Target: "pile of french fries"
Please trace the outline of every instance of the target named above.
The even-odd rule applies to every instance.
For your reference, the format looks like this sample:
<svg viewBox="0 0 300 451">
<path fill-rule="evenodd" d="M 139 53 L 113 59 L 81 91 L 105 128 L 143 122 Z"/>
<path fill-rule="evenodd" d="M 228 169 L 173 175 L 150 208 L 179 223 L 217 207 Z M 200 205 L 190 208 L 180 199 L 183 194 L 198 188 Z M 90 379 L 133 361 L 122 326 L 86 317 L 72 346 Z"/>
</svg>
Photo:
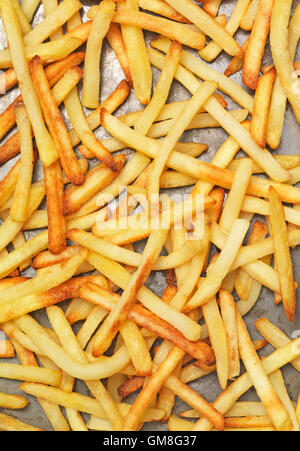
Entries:
<svg viewBox="0 0 300 451">
<path fill-rule="evenodd" d="M 0 163 L 10 168 L 0 182 L 0 378 L 20 380 L 24 396 L 0 392 L 0 431 L 37 431 L 41 425 L 28 425 L 2 409 L 24 409 L 29 403 L 26 394 L 35 396 L 54 431 L 138 431 L 148 422 L 165 422 L 170 431 L 287 431 L 300 429 L 300 400 L 291 400 L 280 368 L 290 364 L 300 372 L 300 338 L 291 339 L 267 318 L 257 318 L 254 325 L 264 339 L 253 341 L 243 318 L 258 303 L 263 303 L 262 287 L 274 292 L 274 305 L 267 309 L 282 309 L 287 321 L 296 322 L 296 286 L 291 251 L 300 244 L 300 156 L 269 152 L 280 146 L 288 102 L 300 123 L 300 85 L 295 58 L 300 32 L 300 4 L 294 10 L 292 0 L 236 0 L 230 18 L 222 15 L 222 0 L 102 0 L 88 9 L 86 22 L 82 18 L 82 3 L 78 0 L 43 0 L 44 19 L 36 26 L 31 25 L 41 0 L 0 0 L 0 11 L 8 47 L 0 51 L 0 82 L 2 95 L 17 86 L 21 94 L 0 114 Z M 199 158 L 209 148 L 205 143 L 180 141 L 185 131 L 220 127 L 229 135 L 208 164 Z M 105 39 L 126 76 L 106 99 L 100 103 L 101 87 L 107 79 L 100 57 Z M 222 393 L 211 403 L 188 384 L 216 372 Z M 167 284 L 161 297 L 148 288 L 146 282 L 152 271 L 162 271 Z M 119 116 L 113 114 L 132 92 L 143 108 Z M 167 102 L 175 79 L 191 94 L 189 100 Z M 232 58 L 224 74 L 210 66 L 223 51 Z M 178 203 L 162 190 L 188 187 L 189 194 Z M 274 66 L 263 66 L 263 58 L 269 37 Z M 240 398 L 254 386 L 259 402 L 240 402 Z M 44 309 L 51 327 L 43 326 L 32 313 Z M 74 391 L 75 380 L 85 381 L 89 396 Z M 112 136 L 100 141 L 94 132 L 101 125 Z M 177 396 L 190 407 L 178 415 L 175 405 Z M 239 28 L 247 32 L 245 42 L 241 46 L 234 37 Z M 35 166 L 40 160 L 45 177 L 35 180 Z M 144 31 L 157 33 L 147 47 Z M 154 88 L 152 66 L 161 71 Z M 229 111 L 225 95 L 233 100 L 237 107 Z M 137 252 L 135 244 L 145 239 L 143 252 Z M 261 350 L 269 343 L 275 350 L 267 355 Z M 241 71 L 241 84 L 229 77 Z M 35 270 L 35 277 L 29 278 L 26 269 Z M 71 124 L 67 128 L 63 106 Z M 126 402 L 129 395 L 135 395 L 133 403 Z M 20 363 L 8 363 L 15 355 Z"/>
</svg>

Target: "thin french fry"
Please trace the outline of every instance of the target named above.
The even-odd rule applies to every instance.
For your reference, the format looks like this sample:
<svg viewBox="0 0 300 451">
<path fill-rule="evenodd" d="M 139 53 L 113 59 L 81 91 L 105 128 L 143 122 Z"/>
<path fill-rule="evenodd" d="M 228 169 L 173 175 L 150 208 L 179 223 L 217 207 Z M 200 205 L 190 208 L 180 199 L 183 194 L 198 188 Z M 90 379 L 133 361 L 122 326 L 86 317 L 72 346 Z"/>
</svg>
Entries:
<svg viewBox="0 0 300 451">
<path fill-rule="evenodd" d="M 238 347 L 238 341 L 237 328 L 235 314 L 235 305 L 234 300 L 231 294 L 223 290 L 221 290 L 219 294 L 219 298 L 220 304 L 221 314 L 226 332 L 227 338 L 228 347 L 229 363 L 229 379 L 233 379 L 240 375 L 240 361 Z"/>
</svg>

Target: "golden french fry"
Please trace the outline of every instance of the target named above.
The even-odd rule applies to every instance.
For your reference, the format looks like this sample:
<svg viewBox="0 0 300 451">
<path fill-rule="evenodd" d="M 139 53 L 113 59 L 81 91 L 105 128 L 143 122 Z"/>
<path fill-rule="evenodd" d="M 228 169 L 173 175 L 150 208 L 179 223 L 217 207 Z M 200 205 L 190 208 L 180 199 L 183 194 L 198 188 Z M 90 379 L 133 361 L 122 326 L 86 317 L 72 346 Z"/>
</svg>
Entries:
<svg viewBox="0 0 300 451">
<path fill-rule="evenodd" d="M 257 13 L 259 4 L 259 0 L 251 0 L 251 4 L 249 6 L 240 23 L 240 26 L 243 30 L 250 31 L 252 30 Z"/>
<path fill-rule="evenodd" d="M 42 431 L 41 429 L 30 425 L 14 418 L 3 413 L 0 413 L 0 429 L 6 431 L 24 431 L 22 432 L 29 431 Z"/>
<path fill-rule="evenodd" d="M 130 86 L 133 87 L 133 83 L 130 70 L 128 58 L 126 50 L 125 45 L 120 28 L 119 28 L 118 24 L 111 23 L 106 37 L 118 60 L 123 70 L 125 76 Z"/>
<path fill-rule="evenodd" d="M 264 74 L 259 78 L 255 95 L 254 104 L 253 114 L 250 129 L 252 136 L 259 145 L 265 149 L 266 143 L 268 122 L 270 105 L 274 81 L 275 81 L 276 73 L 275 69 L 271 69 L 270 71 Z"/>
<path fill-rule="evenodd" d="M 280 283 L 282 299 L 286 314 L 290 321 L 294 321 L 296 302 L 295 287 L 294 282 L 293 269 L 288 240 L 288 234 L 283 207 L 278 195 L 275 189 L 271 187 L 269 191 L 270 219 L 272 231 L 272 235 L 274 246 L 274 254 L 277 265 L 277 269 Z"/>
<path fill-rule="evenodd" d="M 235 314 L 235 305 L 234 300 L 231 294 L 223 290 L 221 290 L 219 294 L 219 298 L 222 318 L 226 332 L 227 338 L 228 347 L 229 363 L 229 379 L 233 379 L 240 375 L 240 361 L 238 347 L 238 341 L 237 328 Z"/>
<path fill-rule="evenodd" d="M 259 72 L 265 48 L 266 41 L 269 33 L 274 0 L 262 0 L 259 4 L 258 9 L 253 26 L 248 45 L 246 50 L 242 78 L 245 85 L 250 89 L 256 89 L 257 85 Z"/>
<path fill-rule="evenodd" d="M 95 109 L 95 108 L 99 107 L 100 91 L 100 64 L 102 45 L 104 38 L 108 31 L 111 22 L 115 13 L 116 4 L 111 0 L 105 0 L 100 3 L 90 31 L 87 43 L 84 67 L 83 87 L 82 96 L 82 104 L 86 107 Z"/>
</svg>

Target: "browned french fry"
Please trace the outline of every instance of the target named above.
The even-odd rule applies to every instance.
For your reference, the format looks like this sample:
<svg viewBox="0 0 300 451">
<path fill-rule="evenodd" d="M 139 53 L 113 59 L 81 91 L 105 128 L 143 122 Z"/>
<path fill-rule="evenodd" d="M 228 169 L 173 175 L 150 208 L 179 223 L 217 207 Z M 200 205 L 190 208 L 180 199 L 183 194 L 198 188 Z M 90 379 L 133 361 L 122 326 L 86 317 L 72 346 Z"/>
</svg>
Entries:
<svg viewBox="0 0 300 451">
<path fill-rule="evenodd" d="M 274 80 L 275 82 L 276 73 L 275 69 L 271 69 L 271 70 L 264 74 L 259 78 L 255 94 L 253 112 L 250 130 L 253 137 L 258 144 L 265 149 L 266 143 L 268 122 L 270 105 L 273 88 Z"/>
<path fill-rule="evenodd" d="M 241 57 L 235 56 L 231 61 L 224 72 L 224 74 L 228 77 L 242 70 L 244 63 L 245 55 Z M 241 48 L 245 53 L 249 42 L 249 38 L 243 43 L 243 44 Z"/>
<path fill-rule="evenodd" d="M 274 254 L 277 265 L 277 269 L 280 283 L 282 300 L 286 314 L 289 320 L 293 322 L 295 317 L 296 301 L 295 286 L 294 282 L 293 269 L 288 240 L 288 236 L 284 210 L 283 211 L 283 206 L 275 189 L 272 186 L 269 190 L 270 218 L 272 232 L 272 236 L 274 244 Z"/>
<path fill-rule="evenodd" d="M 203 3 L 203 10 L 207 13 L 212 17 L 216 17 L 218 13 L 219 8 L 221 4 L 222 0 L 208 0 Z"/>
<path fill-rule="evenodd" d="M 37 55 L 31 60 L 30 65 L 31 75 L 37 92 L 39 96 L 40 101 L 44 116 L 52 137 L 60 154 L 60 159 L 62 167 L 66 175 L 71 182 L 76 185 L 82 185 L 85 178 L 72 147 L 67 129 L 61 116 L 60 110 L 57 106 L 56 102 L 52 93 L 45 74 L 41 60 Z M 78 72 L 82 73 L 81 69 L 77 68 Z"/>
<path fill-rule="evenodd" d="M 0 357 L 5 358 L 11 358 L 15 356 L 14 348 L 12 343 L 10 340 L 4 339 L 0 339 Z"/>
<path fill-rule="evenodd" d="M 259 72 L 265 48 L 266 41 L 269 33 L 274 0 L 261 0 L 258 9 L 246 52 L 242 77 L 244 84 L 250 89 L 256 89 L 257 85 Z"/>
<path fill-rule="evenodd" d="M 44 169 L 44 173 L 47 203 L 48 225 L 49 247 L 52 254 L 59 254 L 65 250 L 66 246 L 66 226 L 65 219 L 63 215 L 63 194 L 64 186 L 62 178 L 61 168 L 59 162 L 57 162 L 49 167 Z"/>
<path fill-rule="evenodd" d="M 131 379 L 126 380 L 118 389 L 118 392 L 122 399 L 123 398 L 124 398 L 135 392 L 141 388 L 143 387 L 145 381 L 145 377 L 136 376 Z"/>
</svg>

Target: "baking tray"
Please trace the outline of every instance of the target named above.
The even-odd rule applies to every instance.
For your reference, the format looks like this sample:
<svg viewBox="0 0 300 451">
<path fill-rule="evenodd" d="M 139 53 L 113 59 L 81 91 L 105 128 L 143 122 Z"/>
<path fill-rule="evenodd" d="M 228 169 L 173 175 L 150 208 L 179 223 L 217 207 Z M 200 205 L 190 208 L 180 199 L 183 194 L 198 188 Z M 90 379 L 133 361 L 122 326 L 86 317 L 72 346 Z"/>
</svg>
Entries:
<svg viewBox="0 0 300 451">
<path fill-rule="evenodd" d="M 298 304 L 295 323 L 289 323 L 281 305 L 275 306 L 273 300 L 273 295 L 268 289 L 263 288 L 258 302 L 245 318 L 249 330 L 253 339 L 261 338 L 253 325 L 254 321 L 260 317 L 267 317 L 290 337 L 300 336 L 300 309 Z M 0 408 L 0 412 L 11 414 L 21 420 L 51 432 L 52 428 L 40 406 L 34 397 L 26 394 L 19 389 L 20 382 L 0 379 L 0 391 L 12 394 L 24 395 L 30 402 L 29 406 L 19 411 L 13 411 Z M 101 97 L 104 100 L 124 77 L 123 73 L 113 53 L 107 44 L 105 44 L 101 63 L 102 70 Z M 192 142 L 203 142 L 209 145 L 209 150 L 199 158 L 209 162 L 228 135 L 220 128 L 189 131 L 185 133 L 182 140 Z M 299 154 L 300 128 L 289 105 L 286 112 L 285 124 L 281 146 L 275 153 L 286 154 Z M 214 401 L 221 391 L 218 382 L 216 374 L 212 374 L 191 383 L 190 386 L 210 402 Z M 297 400 L 300 388 L 300 380 L 299 373 L 289 364 L 283 371 L 289 393 L 293 401 Z M 146 283 L 156 294 L 161 295 L 165 287 L 165 274 L 161 272 L 153 272 Z M 170 95 L 169 101 L 176 101 L 190 98 L 190 93 L 178 83 L 174 82 Z M 135 97 L 133 92 L 130 97 L 119 109 L 117 114 L 122 114 L 143 108 Z M 13 89 L 0 98 L 0 113 L 15 99 L 18 94 L 18 89 Z M 212 65 L 213 69 L 223 72 L 231 58 L 223 52 Z M 296 281 L 300 283 L 299 271 L 300 265 L 300 250 L 298 249 L 292 252 Z M 229 17 L 237 0 L 223 0 L 220 12 Z M 167 430 L 167 423 L 147 423 L 142 430 L 149 431 L 162 431 Z M 189 408 L 184 402 L 177 398 L 174 408 L 174 414 Z M 83 8 L 83 21 L 86 21 L 86 12 L 90 6 L 99 2 L 90 0 L 82 0 Z M 32 314 L 41 324 L 49 325 L 44 312 L 39 311 Z M 255 390 L 252 389 L 240 399 L 251 401 L 258 400 Z M 15 159 L 0 167 L 0 177 L 2 178 L 15 162 Z M 76 381 L 75 390 L 85 394 L 89 394 L 88 390 L 82 381 Z M 43 19 L 43 7 L 39 6 L 33 21 L 33 26 Z M 0 24 L 0 45 L 5 48 L 6 42 L 2 24 Z M 268 44 L 263 64 L 270 64 L 272 59 Z M 34 175 L 35 179 L 40 179 L 42 175 L 42 167 L 38 163 Z M 243 43 L 247 34 L 240 30 L 236 35 L 238 42 Z M 106 137 L 107 133 L 101 128 L 96 131 L 96 135 L 100 138 Z M 274 349 L 268 345 L 260 354 L 268 355 Z M 230 109 L 237 107 L 232 100 L 226 97 Z M 148 46 L 153 34 L 146 32 L 145 35 Z M 153 69 L 155 84 L 159 76 L 159 71 Z M 232 77 L 241 85 L 240 73 Z M 25 274 L 33 277 L 34 271 L 30 268 Z M 67 125 L 71 125 L 63 109 L 63 115 Z M 10 363 L 19 361 L 16 359 L 1 359 Z M 28 240 L 36 233 L 30 232 L 26 234 Z M 300 291 L 298 290 L 297 299 L 299 305 Z M 129 403 L 134 399 L 133 395 L 128 399 Z M 59 304 L 64 308 L 68 302 Z M 294 7 L 299 2 L 295 1 Z M 91 165 L 96 164 L 92 160 Z M 170 192 L 171 196 L 175 190 Z"/>
</svg>

